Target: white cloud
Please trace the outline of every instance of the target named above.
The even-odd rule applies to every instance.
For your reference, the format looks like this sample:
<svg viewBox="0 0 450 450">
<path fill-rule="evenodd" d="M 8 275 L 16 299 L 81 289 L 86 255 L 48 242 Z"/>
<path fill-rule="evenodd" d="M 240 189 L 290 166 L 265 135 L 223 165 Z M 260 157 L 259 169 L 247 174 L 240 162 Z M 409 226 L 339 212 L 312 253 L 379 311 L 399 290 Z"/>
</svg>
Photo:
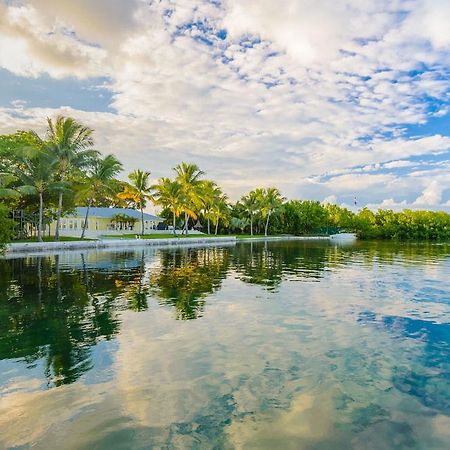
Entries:
<svg viewBox="0 0 450 450">
<path fill-rule="evenodd" d="M 114 113 L 62 110 L 77 117 L 96 129 L 98 147 L 116 153 L 124 162 L 127 169 L 146 166 L 158 178 L 181 160 L 196 161 L 235 197 L 258 184 L 279 186 L 285 195 L 302 195 L 320 199 L 330 195 L 340 197 L 355 192 L 377 202 L 402 195 L 421 195 L 425 184 L 378 171 L 421 166 L 407 161 L 408 157 L 444 153 L 450 148 L 450 138 L 438 135 L 407 139 L 402 130 L 405 124 L 425 123 L 429 116 L 429 97 L 445 101 L 450 82 L 441 72 L 450 59 L 442 24 L 448 12 L 444 2 L 423 0 L 391 1 L 347 0 L 343 2 L 286 0 L 281 8 L 270 0 L 225 1 L 222 8 L 207 1 L 159 1 L 89 0 L 71 1 L 31 0 L 25 4 L 8 3 L 0 7 L 0 66 L 18 75 L 36 77 L 47 72 L 52 78 L 108 76 Z M 0 109 L 0 133 L 19 128 L 44 126 L 44 115 L 57 115 L 58 109 L 29 108 L 26 104 Z M 424 73 L 411 73 L 407 71 L 422 68 L 425 63 L 431 68 Z M 224 41 L 216 35 L 223 28 L 229 33 Z"/>
<path fill-rule="evenodd" d="M 332 204 L 336 204 L 337 202 L 337 196 L 335 195 L 330 195 L 326 197 L 325 197 L 322 202 L 324 204 L 328 204 L 326 203 Z"/>
<path fill-rule="evenodd" d="M 414 205 L 437 205 L 441 203 L 442 195 L 444 188 L 437 180 L 432 180 L 428 185 L 423 191 L 421 195 L 415 200 Z"/>
</svg>

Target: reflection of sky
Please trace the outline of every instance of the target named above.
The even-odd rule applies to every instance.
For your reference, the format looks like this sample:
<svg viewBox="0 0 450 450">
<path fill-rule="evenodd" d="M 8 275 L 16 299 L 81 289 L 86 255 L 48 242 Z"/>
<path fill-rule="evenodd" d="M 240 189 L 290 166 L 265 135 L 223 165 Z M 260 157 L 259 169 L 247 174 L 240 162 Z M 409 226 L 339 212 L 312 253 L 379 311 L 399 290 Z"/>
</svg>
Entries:
<svg viewBox="0 0 450 450">
<path fill-rule="evenodd" d="M 0 445 L 23 445 L 30 439 L 39 439 L 41 449 L 58 447 L 64 434 L 66 445 L 106 448 L 113 443 L 120 448 L 132 448 L 133 443 L 175 448 L 205 447 L 270 449 L 329 448 L 366 448 L 367 443 L 377 443 L 373 448 L 390 449 L 394 439 L 399 448 L 444 449 L 449 435 L 448 345 L 450 340 L 448 323 L 448 261 L 417 261 L 412 264 L 397 254 L 394 265 L 387 262 L 389 258 L 372 262 L 361 253 L 343 255 L 333 250 L 328 256 L 327 269 L 319 281 L 309 282 L 288 272 L 276 290 L 267 290 L 262 286 L 243 282 L 234 269 L 219 289 L 207 297 L 204 315 L 195 321 L 175 321 L 173 309 L 159 306 L 157 298 L 150 298 L 148 312 L 122 312 L 120 332 L 113 345 L 99 344 L 94 352 L 95 367 L 77 383 L 42 392 L 23 390 L 23 380 L 15 392 L 9 391 L 6 407 L 9 414 L 0 414 Z M 422 283 L 427 272 L 437 288 L 423 295 L 417 303 L 416 290 Z M 338 265 L 330 264 L 331 255 L 335 255 Z"/>
</svg>

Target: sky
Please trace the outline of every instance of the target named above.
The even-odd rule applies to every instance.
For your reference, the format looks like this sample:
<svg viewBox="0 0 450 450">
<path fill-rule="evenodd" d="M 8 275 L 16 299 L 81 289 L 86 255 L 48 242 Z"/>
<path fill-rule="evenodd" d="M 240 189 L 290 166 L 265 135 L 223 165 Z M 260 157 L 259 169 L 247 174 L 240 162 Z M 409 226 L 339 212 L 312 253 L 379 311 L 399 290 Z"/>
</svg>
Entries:
<svg viewBox="0 0 450 450">
<path fill-rule="evenodd" d="M 210 177 L 218 182 L 234 201 L 253 187 L 277 186 L 285 197 L 320 200 L 351 206 L 356 196 L 358 207 L 450 209 L 450 0 L 135 0 L 0 0 L 0 134 L 28 128 L 44 134 L 47 116 L 68 115 L 95 129 L 96 149 L 119 156 L 127 171 L 139 168 L 151 171 L 153 179 L 171 175 L 171 169 L 181 161 L 197 163 Z"/>
</svg>

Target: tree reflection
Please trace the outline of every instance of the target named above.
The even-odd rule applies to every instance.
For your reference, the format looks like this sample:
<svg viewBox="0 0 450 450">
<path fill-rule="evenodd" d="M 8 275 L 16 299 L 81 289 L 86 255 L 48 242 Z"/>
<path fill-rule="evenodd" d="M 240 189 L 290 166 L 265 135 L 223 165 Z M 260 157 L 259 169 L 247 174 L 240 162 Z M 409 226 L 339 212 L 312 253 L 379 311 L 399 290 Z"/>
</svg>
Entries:
<svg viewBox="0 0 450 450">
<path fill-rule="evenodd" d="M 325 242 L 242 243 L 231 249 L 215 247 L 159 251 L 153 265 L 146 266 L 146 251 L 74 253 L 53 256 L 0 260 L 0 359 L 19 359 L 34 367 L 43 361 L 49 386 L 72 383 L 93 366 L 92 347 L 102 340 L 112 339 L 119 332 L 120 322 L 119 312 L 124 310 L 145 311 L 153 294 L 161 304 L 176 308 L 176 319 L 194 319 L 202 315 L 207 296 L 217 291 L 231 268 L 238 278 L 247 283 L 255 284 L 274 290 L 285 280 L 318 281 L 328 270 L 340 270 L 345 266 L 355 264 L 369 268 L 376 264 L 434 264 L 450 256 L 450 245 L 425 244 L 363 243 L 347 247 L 337 247 Z"/>
<path fill-rule="evenodd" d="M 31 366 L 35 365 L 38 359 L 45 359 L 45 374 L 49 385 L 57 386 L 73 382 L 93 366 L 91 348 L 102 339 L 111 339 L 119 330 L 118 310 L 123 309 L 119 296 L 129 276 L 139 276 L 139 269 L 135 267 L 130 271 L 115 272 L 87 269 L 83 254 L 81 258 L 81 266 L 61 269 L 60 256 L 4 260 L 0 260 L 0 290 L 5 293 L 0 299 L 0 359 L 21 359 Z"/>
<path fill-rule="evenodd" d="M 251 242 L 238 245 L 233 254 L 233 262 L 240 279 L 246 283 L 262 285 L 270 290 L 274 290 L 282 281 L 286 277 L 293 276 L 300 278 L 313 280 L 321 277 L 327 261 L 327 254 L 330 250 L 328 243 L 297 242 L 293 244 L 290 240 L 270 243 L 264 242 L 255 243 Z"/>
<path fill-rule="evenodd" d="M 151 280 L 152 292 L 161 299 L 164 304 L 174 306 L 176 310 L 176 318 L 184 320 L 194 319 L 202 315 L 206 296 L 220 288 L 222 280 L 226 277 L 229 264 L 229 255 L 228 250 L 221 248 L 204 248 L 200 249 L 181 249 L 171 252 L 160 252 L 160 267 L 151 274 Z"/>
<path fill-rule="evenodd" d="M 142 250 L 140 255 L 139 268 L 134 275 L 132 279 L 128 280 L 124 288 L 123 296 L 127 301 L 128 308 L 133 311 L 140 312 L 148 309 L 148 298 L 150 290 L 149 289 L 148 281 L 146 281 L 145 264 L 145 257 L 144 250 Z"/>
</svg>

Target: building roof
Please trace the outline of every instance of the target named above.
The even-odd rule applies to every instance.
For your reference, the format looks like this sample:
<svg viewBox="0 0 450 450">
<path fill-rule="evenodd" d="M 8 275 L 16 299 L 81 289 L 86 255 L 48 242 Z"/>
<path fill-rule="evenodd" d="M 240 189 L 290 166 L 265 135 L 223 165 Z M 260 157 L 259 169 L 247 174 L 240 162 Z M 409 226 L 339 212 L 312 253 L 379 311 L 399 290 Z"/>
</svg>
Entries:
<svg viewBox="0 0 450 450">
<path fill-rule="evenodd" d="M 140 211 L 130 208 L 119 208 L 97 207 L 90 207 L 89 212 L 89 217 L 104 218 L 111 218 L 118 214 L 124 214 L 129 216 L 140 220 L 141 216 Z M 86 207 L 79 207 L 75 208 L 76 212 L 74 214 L 70 214 L 66 217 L 85 217 L 86 213 Z M 144 220 L 152 221 L 156 222 L 160 222 L 164 221 L 164 219 L 148 213 L 144 212 Z"/>
</svg>

